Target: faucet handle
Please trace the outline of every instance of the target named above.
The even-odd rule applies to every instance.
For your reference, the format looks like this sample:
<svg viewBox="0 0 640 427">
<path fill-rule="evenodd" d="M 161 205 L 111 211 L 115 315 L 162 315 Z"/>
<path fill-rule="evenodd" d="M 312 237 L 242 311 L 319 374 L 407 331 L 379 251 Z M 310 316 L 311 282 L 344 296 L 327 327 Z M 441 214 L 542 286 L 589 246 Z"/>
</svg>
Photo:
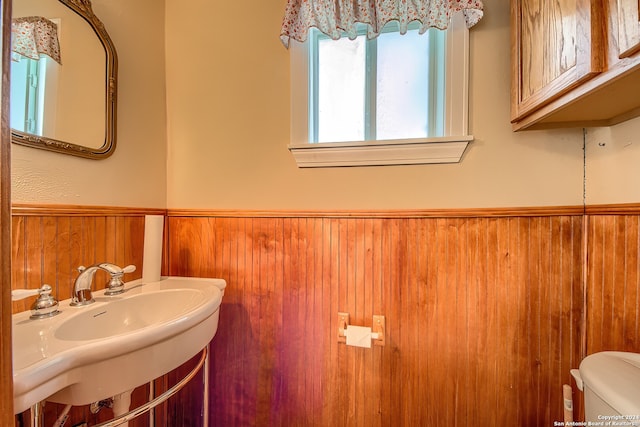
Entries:
<svg viewBox="0 0 640 427">
<path fill-rule="evenodd" d="M 110 273 L 111 277 L 104 295 L 111 296 L 120 294 L 124 292 L 124 283 L 122 279 L 123 274 L 128 273 L 134 272 L 137 268 L 133 265 L 129 265 L 123 268 L 121 268 L 115 265 L 107 263 L 101 264 L 102 268 Z"/>
<path fill-rule="evenodd" d="M 135 265 L 129 265 L 123 268 L 120 267 L 114 264 L 108 263 L 103 263 L 99 265 L 102 269 L 106 271 L 112 276 L 121 276 L 126 273 L 130 273 L 135 271 L 136 269 Z"/>
<path fill-rule="evenodd" d="M 31 319 L 38 319 L 50 317 L 59 314 L 58 307 L 58 301 L 51 295 L 52 287 L 45 283 L 40 289 L 24 289 L 12 290 L 12 301 L 17 301 L 31 296 L 40 295 L 31 307 Z"/>
<path fill-rule="evenodd" d="M 12 301 L 18 301 L 32 296 L 39 295 L 42 289 L 43 288 L 38 288 L 40 289 L 20 289 L 12 290 L 11 293 Z M 42 287 L 47 286 L 49 286 L 49 289 L 51 289 L 49 285 L 45 285 Z"/>
<path fill-rule="evenodd" d="M 123 273 L 131 273 L 136 271 L 136 266 L 134 265 L 129 265 L 125 267 L 122 270 Z"/>
</svg>

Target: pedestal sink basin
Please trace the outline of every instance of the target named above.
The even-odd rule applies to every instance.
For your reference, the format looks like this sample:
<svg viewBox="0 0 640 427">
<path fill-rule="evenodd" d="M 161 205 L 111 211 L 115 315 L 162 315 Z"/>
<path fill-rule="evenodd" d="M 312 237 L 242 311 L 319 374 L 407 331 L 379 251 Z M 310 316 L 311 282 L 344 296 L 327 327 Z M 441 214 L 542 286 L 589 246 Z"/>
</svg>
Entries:
<svg viewBox="0 0 640 427">
<path fill-rule="evenodd" d="M 131 389 L 150 381 L 176 368 L 195 355 L 210 342 L 217 330 L 219 309 L 226 284 L 224 280 L 174 277 L 168 277 L 150 284 L 134 281 L 127 284 L 125 293 L 117 296 L 104 296 L 102 291 L 94 292 L 95 303 L 87 306 L 71 307 L 68 300 L 60 302 L 60 314 L 47 319 L 31 320 L 27 312 L 13 315 L 13 350 L 14 412 L 19 413 L 43 400 L 75 405 L 85 405 Z"/>
</svg>

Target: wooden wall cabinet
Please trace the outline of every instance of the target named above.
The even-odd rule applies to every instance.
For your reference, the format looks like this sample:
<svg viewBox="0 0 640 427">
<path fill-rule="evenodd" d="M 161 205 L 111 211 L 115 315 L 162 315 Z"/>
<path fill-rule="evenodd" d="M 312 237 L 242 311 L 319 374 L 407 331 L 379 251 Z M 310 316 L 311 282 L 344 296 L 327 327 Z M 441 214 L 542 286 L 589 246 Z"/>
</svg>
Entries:
<svg viewBox="0 0 640 427">
<path fill-rule="evenodd" d="M 566 127 L 609 126 L 640 115 L 640 0 L 511 0 L 512 103 L 511 108 L 511 122 L 514 130 Z"/>
<path fill-rule="evenodd" d="M 620 59 L 631 55 L 640 49 L 640 19 L 639 15 L 640 9 L 640 0 L 617 0 L 618 12 L 618 31 L 617 38 L 619 47 Z"/>
</svg>

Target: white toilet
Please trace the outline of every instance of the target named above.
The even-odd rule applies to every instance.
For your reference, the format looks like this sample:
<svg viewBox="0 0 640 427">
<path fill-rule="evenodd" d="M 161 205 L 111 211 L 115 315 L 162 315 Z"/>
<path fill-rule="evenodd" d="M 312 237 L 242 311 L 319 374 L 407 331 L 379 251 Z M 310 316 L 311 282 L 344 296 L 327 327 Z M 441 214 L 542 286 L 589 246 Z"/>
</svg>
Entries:
<svg viewBox="0 0 640 427">
<path fill-rule="evenodd" d="M 587 356 L 580 364 L 579 371 L 575 369 L 571 371 L 580 390 L 584 391 L 585 407 L 585 421 L 593 423 L 588 425 L 606 425 L 608 421 L 621 422 L 623 424 L 608 424 L 609 425 L 625 425 L 640 426 L 640 354 L 624 352 L 601 352 Z"/>
</svg>

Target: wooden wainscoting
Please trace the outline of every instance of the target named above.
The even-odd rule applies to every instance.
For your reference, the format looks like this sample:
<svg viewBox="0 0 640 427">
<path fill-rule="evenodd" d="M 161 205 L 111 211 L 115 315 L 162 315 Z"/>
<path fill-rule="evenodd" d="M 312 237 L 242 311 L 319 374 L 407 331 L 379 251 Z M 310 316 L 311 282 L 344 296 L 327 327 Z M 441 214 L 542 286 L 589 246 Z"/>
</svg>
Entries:
<svg viewBox="0 0 640 427">
<path fill-rule="evenodd" d="M 74 207 L 17 206 L 13 208 L 12 229 L 12 287 L 16 289 L 23 288 L 36 289 L 46 283 L 53 287 L 55 296 L 60 300 L 70 299 L 74 280 L 78 276 L 77 267 L 107 261 L 123 266 L 131 264 L 138 266 L 137 272 L 125 275 L 126 281 L 141 277 L 144 234 L 144 209 L 101 209 Z M 111 410 L 106 409 L 95 415 L 90 413 L 89 406 L 72 408 L 69 426 L 84 420 L 93 424 L 113 418 Z M 46 425 L 53 425 L 62 409 L 62 405 L 47 403 L 44 409 Z M 149 387 L 141 386 L 133 395 L 134 406 L 146 402 Z M 13 303 L 13 312 L 28 310 L 36 297 Z M 96 275 L 96 286 L 101 287 L 108 282 L 108 274 L 99 271 Z M 145 418 L 133 421 L 132 426 L 144 426 L 149 425 Z M 158 214 L 157 210 L 149 210 L 149 214 Z"/>
<path fill-rule="evenodd" d="M 568 372 L 587 354 L 604 350 L 640 351 L 638 306 L 640 299 L 640 218 L 638 206 L 613 206 L 587 210 L 587 216 L 570 209 L 423 213 L 336 213 L 168 212 L 164 268 L 167 274 L 224 278 L 228 283 L 223 302 L 219 330 L 212 344 L 210 386 L 211 425 L 234 426 L 342 425 L 347 426 L 425 425 L 434 426 L 506 425 L 547 426 L 562 419 L 562 383 L 573 384 Z M 23 207 L 13 210 L 13 288 L 36 288 L 46 281 L 56 288 L 60 299 L 69 298 L 76 266 L 104 260 L 141 266 L 145 212 L 74 208 L 46 210 Z M 370 326 L 374 314 L 387 316 L 387 347 L 356 348 L 337 343 L 338 312 L 349 312 L 354 325 Z M 166 426 L 201 423 L 201 379 L 158 410 L 156 420 Z M 72 424 L 85 419 L 93 422 L 109 419 L 109 410 L 93 417 L 86 408 L 74 408 Z M 156 381 L 159 392 L 181 377 L 180 369 Z M 62 408 L 56 404 L 45 406 L 49 425 Z M 146 399 L 146 386 L 135 392 L 136 403 Z M 27 309 L 29 302 L 14 305 L 14 310 Z M 145 416 L 131 425 L 147 426 Z M 575 393 L 579 415 L 581 394 Z"/>
<path fill-rule="evenodd" d="M 127 275 L 126 279 L 131 280 L 141 277 L 141 272 L 144 235 L 144 217 L 112 216 L 93 217 L 63 216 L 14 216 L 12 223 L 12 243 L 13 289 L 36 289 L 46 283 L 53 287 L 55 296 L 60 300 L 71 298 L 74 280 L 78 275 L 77 267 L 83 265 L 87 266 L 99 262 L 110 262 L 123 266 L 132 264 L 138 267 L 136 272 Z M 14 312 L 28 310 L 36 297 L 32 297 L 21 301 L 14 302 Z M 102 285 L 108 281 L 108 275 L 101 271 L 96 274 L 96 284 Z"/>
<path fill-rule="evenodd" d="M 640 215 L 601 215 L 589 217 L 588 234 L 588 252 L 587 325 L 587 344 L 588 354 L 606 350 L 640 352 Z"/>
<path fill-rule="evenodd" d="M 169 212 L 168 272 L 172 275 L 219 277 L 227 280 L 218 333 L 212 344 L 211 391 L 211 426 L 418 426 L 496 426 L 500 425 L 547 426 L 562 419 L 562 384 L 571 382 L 569 370 L 578 366 L 583 350 L 582 215 L 456 218 L 346 217 L 252 217 L 247 213 L 235 216 L 175 215 Z M 349 347 L 337 342 L 338 312 L 350 312 L 351 324 L 371 327 L 373 315 L 386 315 L 387 346 L 368 349 Z"/>
</svg>

